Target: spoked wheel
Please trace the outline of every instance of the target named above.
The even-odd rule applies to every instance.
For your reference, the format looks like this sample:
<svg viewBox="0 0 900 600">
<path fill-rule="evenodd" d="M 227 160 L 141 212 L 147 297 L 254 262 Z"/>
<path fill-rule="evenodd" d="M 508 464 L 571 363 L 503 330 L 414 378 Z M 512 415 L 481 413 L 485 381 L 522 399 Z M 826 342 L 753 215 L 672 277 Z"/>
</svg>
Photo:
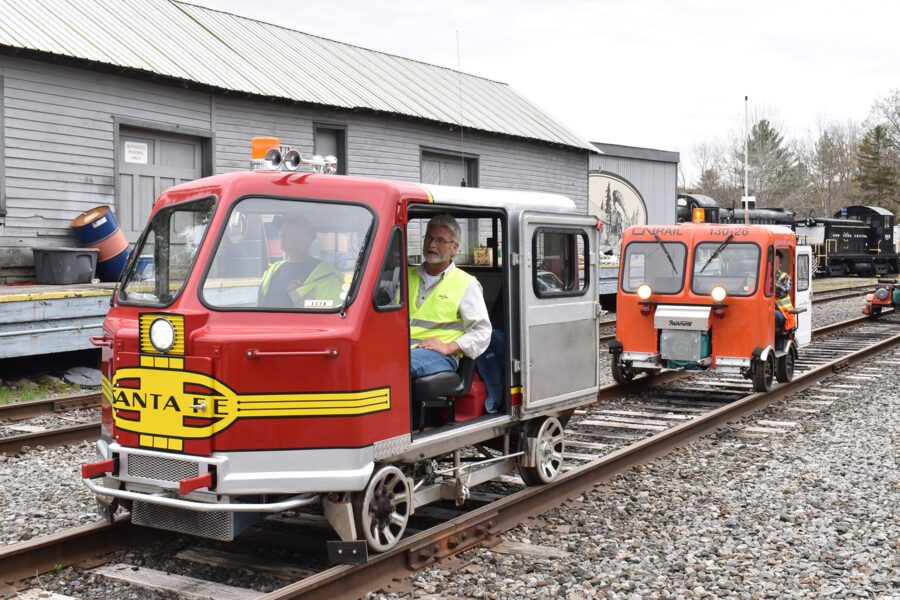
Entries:
<svg viewBox="0 0 900 600">
<path fill-rule="evenodd" d="M 754 391 L 759 392 L 767 392 L 771 389 L 773 382 L 773 378 L 775 367 L 774 355 L 770 353 L 766 360 L 754 359 L 752 370 L 752 378 Z"/>
<path fill-rule="evenodd" d="M 631 382 L 635 375 L 634 371 L 624 366 L 620 363 L 618 355 L 613 355 L 611 362 L 611 371 L 615 381 L 620 384 L 627 384 Z"/>
<path fill-rule="evenodd" d="M 776 365 L 775 376 L 778 382 L 784 383 L 789 382 L 793 379 L 794 367 L 797 356 L 797 351 L 792 345 L 790 349 L 784 356 L 777 358 Z"/>
<path fill-rule="evenodd" d="M 371 551 L 384 552 L 396 545 L 404 533 L 411 513 L 412 495 L 407 479 L 397 467 L 387 466 L 375 472 L 364 492 L 354 493 L 353 500 L 354 512 L 358 528 Z"/>
<path fill-rule="evenodd" d="M 537 423 L 533 423 L 528 437 L 533 439 L 531 461 L 534 466 L 524 466 L 520 464 L 519 470 L 522 478 L 526 485 L 542 485 L 552 481 L 560 474 L 563 461 L 564 443 L 564 428 L 558 419 L 554 417 L 547 417 Z M 536 426 L 538 431 L 533 432 Z"/>
</svg>

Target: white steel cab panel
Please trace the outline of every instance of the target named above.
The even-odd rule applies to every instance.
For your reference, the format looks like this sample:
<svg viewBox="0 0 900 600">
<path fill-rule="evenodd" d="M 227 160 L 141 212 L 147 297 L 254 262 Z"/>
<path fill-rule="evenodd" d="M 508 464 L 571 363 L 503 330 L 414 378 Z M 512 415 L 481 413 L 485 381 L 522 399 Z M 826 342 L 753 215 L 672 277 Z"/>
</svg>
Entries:
<svg viewBox="0 0 900 600">
<path fill-rule="evenodd" d="M 812 322 L 812 283 L 813 265 L 812 250 L 810 246 L 798 246 L 796 250 L 796 259 L 795 272 L 796 276 L 795 289 L 795 308 L 799 310 L 806 309 L 797 314 L 797 330 L 795 334 L 795 341 L 800 348 L 807 345 L 811 342 Z"/>
<path fill-rule="evenodd" d="M 596 218 L 591 216 L 539 213 L 527 211 L 522 213 L 519 231 L 522 345 L 523 414 L 535 413 L 555 404 L 596 394 L 599 386 L 598 327 L 599 304 L 597 290 L 597 241 Z"/>
</svg>

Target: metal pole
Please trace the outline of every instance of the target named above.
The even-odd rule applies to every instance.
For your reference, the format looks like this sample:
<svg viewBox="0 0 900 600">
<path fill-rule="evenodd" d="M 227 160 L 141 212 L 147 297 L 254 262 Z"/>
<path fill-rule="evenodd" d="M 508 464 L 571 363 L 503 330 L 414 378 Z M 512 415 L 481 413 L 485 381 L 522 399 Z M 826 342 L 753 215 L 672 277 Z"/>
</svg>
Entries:
<svg viewBox="0 0 900 600">
<path fill-rule="evenodd" d="M 744 195 L 745 197 L 749 196 L 748 183 L 748 158 L 749 150 L 748 152 L 749 140 L 748 113 L 748 96 L 745 95 L 745 145 L 744 182 Z"/>
</svg>

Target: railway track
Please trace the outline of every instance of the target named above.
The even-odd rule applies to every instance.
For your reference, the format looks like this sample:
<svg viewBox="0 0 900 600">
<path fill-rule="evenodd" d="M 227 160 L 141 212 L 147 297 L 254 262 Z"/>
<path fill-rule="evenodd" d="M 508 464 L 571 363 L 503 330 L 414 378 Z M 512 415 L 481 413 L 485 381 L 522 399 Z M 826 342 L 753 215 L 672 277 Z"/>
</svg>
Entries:
<svg viewBox="0 0 900 600">
<path fill-rule="evenodd" d="M 393 551 L 371 557 L 367 564 L 326 568 L 293 565 L 313 573 L 290 585 L 262 596 L 247 589 L 249 596 L 267 599 L 359 597 L 367 591 L 381 589 L 417 570 L 472 547 L 497 543 L 500 534 L 522 522 L 529 515 L 539 514 L 621 472 L 669 452 L 676 447 L 740 419 L 804 389 L 860 360 L 900 343 L 900 318 L 887 314 L 876 322 L 863 317 L 817 329 L 815 343 L 802 351 L 792 383 L 779 385 L 767 394 L 753 393 L 750 381 L 736 376 L 665 373 L 654 378 L 641 377 L 628 387 L 613 385 L 602 388 L 597 404 L 574 415 L 566 428 L 565 474 L 547 486 L 526 488 L 518 477 L 509 476 L 477 488 L 465 510 L 427 506 L 410 523 L 411 530 Z M 153 539 L 167 534 L 131 526 L 126 515 L 113 527 L 94 525 L 76 530 L 79 542 L 73 543 L 66 532 L 0 550 L 0 573 L 14 574 L 18 578 L 83 559 L 85 547 L 108 551 L 116 540 Z M 279 526 L 299 522 L 309 528 L 324 520 L 315 514 L 273 519 Z M 743 428 L 742 435 L 765 435 L 766 425 Z M 209 558 L 214 552 L 200 549 L 193 554 L 207 554 L 207 560 L 234 561 L 234 557 Z M 104 567 L 107 578 L 126 567 Z"/>
<path fill-rule="evenodd" d="M 59 398 L 0 405 L 0 453 L 13 454 L 27 447 L 54 447 L 94 439 L 99 436 L 100 424 L 93 415 L 87 416 L 83 413 L 77 413 L 81 418 L 70 418 L 66 413 L 71 414 L 75 411 L 92 411 L 100 406 L 101 395 L 97 393 L 90 393 Z M 42 421 L 63 421 L 68 424 L 61 426 L 49 426 L 44 422 L 37 424 L 23 423 L 23 421 L 36 420 Z M 54 417 L 49 420 L 44 417 Z"/>
</svg>

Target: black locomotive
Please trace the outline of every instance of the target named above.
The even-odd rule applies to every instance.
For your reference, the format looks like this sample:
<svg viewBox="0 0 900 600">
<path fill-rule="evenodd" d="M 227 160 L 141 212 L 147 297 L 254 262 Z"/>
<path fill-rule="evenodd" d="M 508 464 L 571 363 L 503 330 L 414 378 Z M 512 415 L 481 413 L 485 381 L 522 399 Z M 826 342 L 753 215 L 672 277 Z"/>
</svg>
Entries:
<svg viewBox="0 0 900 600">
<path fill-rule="evenodd" d="M 755 224 L 779 224 L 795 229 L 800 242 L 812 246 L 816 263 L 815 274 L 822 276 L 838 276 L 854 274 L 864 276 L 880 275 L 900 273 L 900 262 L 894 240 L 894 214 L 884 208 L 865 206 L 848 206 L 831 217 L 812 217 L 797 220 L 793 212 L 782 209 L 741 209 L 720 207 L 712 197 L 695 194 L 678 194 L 677 218 L 679 222 L 690 221 L 693 208 L 704 208 L 706 222 L 723 223 L 745 223 L 745 213 L 749 213 L 749 222 Z"/>
<path fill-rule="evenodd" d="M 894 214 L 884 208 L 865 206 L 848 206 L 831 218 L 812 217 L 796 222 L 796 230 L 799 237 L 812 247 L 816 259 L 817 273 L 826 276 L 836 276 L 852 274 L 867 276 L 900 272 L 900 262 L 894 242 Z"/>
</svg>

